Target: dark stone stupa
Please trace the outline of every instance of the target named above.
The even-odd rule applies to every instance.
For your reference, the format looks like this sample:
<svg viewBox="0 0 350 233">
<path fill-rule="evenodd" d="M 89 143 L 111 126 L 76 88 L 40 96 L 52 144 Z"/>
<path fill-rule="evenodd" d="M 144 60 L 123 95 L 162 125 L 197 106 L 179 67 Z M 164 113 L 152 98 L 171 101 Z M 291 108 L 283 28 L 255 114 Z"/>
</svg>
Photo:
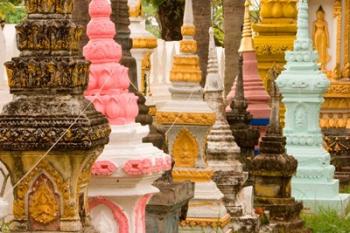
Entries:
<svg viewBox="0 0 350 233">
<path fill-rule="evenodd" d="M 266 135 L 262 137 L 260 144 L 260 154 L 253 159 L 251 165 L 251 174 L 254 178 L 254 203 L 256 208 L 261 208 L 269 211 L 270 223 L 275 225 L 277 232 L 294 233 L 310 232 L 304 226 L 303 222 L 299 216 L 303 207 L 301 202 L 297 202 L 291 195 L 291 178 L 296 173 L 297 165 L 297 160 L 285 153 L 286 137 L 283 136 L 279 121 L 279 113 L 280 95 L 274 81 L 275 77 L 271 79 L 271 91 L 272 107 L 270 119 L 270 123 L 268 127 Z"/>
<path fill-rule="evenodd" d="M 21 52 L 19 56 L 6 63 L 10 91 L 14 96 L 13 100 L 4 107 L 0 117 L 0 159 L 10 172 L 14 198 L 13 209 L 14 220 L 11 226 L 11 232 L 83 232 L 88 227 L 87 208 L 87 187 L 90 177 L 90 169 L 95 160 L 102 151 L 104 146 L 108 141 L 110 130 L 107 120 L 103 117 L 83 95 L 88 81 L 89 63 L 80 56 L 79 45 L 82 28 L 71 20 L 73 0 L 44 0 L 40 1 L 28 0 L 25 3 L 28 15 L 24 22 L 16 26 L 17 32 L 17 45 Z"/>
</svg>

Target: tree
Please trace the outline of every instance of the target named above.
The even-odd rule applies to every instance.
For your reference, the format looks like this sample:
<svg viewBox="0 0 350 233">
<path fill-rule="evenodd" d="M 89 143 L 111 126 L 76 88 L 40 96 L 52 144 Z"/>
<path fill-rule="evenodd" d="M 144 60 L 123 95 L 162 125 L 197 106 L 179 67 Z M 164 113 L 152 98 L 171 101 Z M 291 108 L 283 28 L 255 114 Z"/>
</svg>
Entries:
<svg viewBox="0 0 350 233">
<path fill-rule="evenodd" d="M 225 93 L 229 92 L 232 86 L 234 79 L 238 73 L 238 63 L 239 59 L 238 50 L 240 45 L 241 35 L 241 30 L 243 22 L 244 14 L 244 0 L 223 0 L 224 8 L 224 30 L 225 36 L 224 40 L 225 54 Z"/>
<path fill-rule="evenodd" d="M 161 39 L 168 41 L 177 41 L 182 39 L 181 31 L 181 27 L 183 23 L 184 4 L 185 0 L 144 0 L 145 2 L 153 5 L 157 10 L 157 20 L 160 24 L 161 32 Z"/>
<path fill-rule="evenodd" d="M 22 3 L 22 0 L 0 0 L 0 21 L 4 21 L 7 23 L 17 23 L 21 22 L 26 15 L 26 12 L 24 7 L 19 5 Z"/>
<path fill-rule="evenodd" d="M 209 28 L 211 25 L 211 0 L 193 0 L 193 5 L 194 23 L 196 27 L 196 32 L 195 39 L 198 45 L 198 55 L 200 59 L 200 66 L 202 73 L 202 78 L 201 85 L 204 86 L 207 72 L 208 53 L 209 41 Z"/>
</svg>

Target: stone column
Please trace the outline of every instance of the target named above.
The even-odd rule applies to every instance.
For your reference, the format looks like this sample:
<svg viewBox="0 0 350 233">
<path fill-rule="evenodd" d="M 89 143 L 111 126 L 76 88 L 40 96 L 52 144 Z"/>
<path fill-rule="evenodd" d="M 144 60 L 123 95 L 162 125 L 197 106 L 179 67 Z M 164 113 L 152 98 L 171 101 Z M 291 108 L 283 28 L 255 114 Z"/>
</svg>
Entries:
<svg viewBox="0 0 350 233">
<path fill-rule="evenodd" d="M 297 38 L 294 43 L 294 50 L 286 52 L 286 58 L 287 62 L 285 69 L 277 79 L 277 84 L 283 96 L 283 102 L 286 106 L 286 125 L 284 129 L 284 133 L 287 138 L 287 152 L 295 157 L 298 161 L 298 165 L 297 172 L 292 181 L 292 195 L 298 200 L 303 201 L 305 207 L 311 211 L 316 212 L 323 208 L 330 208 L 335 210 L 340 214 L 344 214 L 349 203 L 350 194 L 339 194 L 339 180 L 333 179 L 334 173 L 334 166 L 330 165 L 330 155 L 325 150 L 322 145 L 322 135 L 319 123 L 320 106 L 323 101 L 323 95 L 329 86 L 329 82 L 327 78 L 319 69 L 317 62 L 317 52 L 313 50 L 312 41 L 309 36 L 308 17 L 308 4 L 307 0 L 300 0 L 298 11 L 298 25 Z"/>
<path fill-rule="evenodd" d="M 71 20 L 71 15 L 73 4 L 73 0 L 56 1 L 44 0 L 42 1 L 25 1 L 28 16 L 23 23 L 17 25 L 17 42 L 21 55 L 6 63 L 10 91 L 15 96 L 13 100 L 4 107 L 0 117 L 1 134 L 0 139 L 0 159 L 9 170 L 14 190 L 13 214 L 14 218 L 11 231 L 16 232 L 81 232 L 86 231 L 89 223 L 87 216 L 87 188 L 90 178 L 91 166 L 102 151 L 110 133 L 108 122 L 83 96 L 88 80 L 89 63 L 79 55 L 79 40 L 83 29 Z"/>
<path fill-rule="evenodd" d="M 92 0 L 89 6 L 89 12 L 91 19 L 87 27 L 87 33 L 90 40 L 84 48 L 84 56 L 91 62 L 89 87 L 85 94 L 100 112 L 104 113 L 112 126 L 110 141 L 105 150 L 92 168 L 93 177 L 89 187 L 89 201 L 93 225 L 101 232 L 108 233 L 120 232 L 131 233 L 145 233 L 145 208 L 152 195 L 159 191 L 152 184 L 163 172 L 171 168 L 171 162 L 170 157 L 150 143 L 142 143 L 142 138 L 149 133 L 148 127 L 134 122 L 138 112 L 137 97 L 128 91 L 129 84 L 128 69 L 119 63 L 122 56 L 122 47 L 113 40 L 116 32 L 114 23 L 110 20 L 111 7 L 107 0 Z"/>
<path fill-rule="evenodd" d="M 208 131 L 215 121 L 215 114 L 203 100 L 203 91 L 199 83 L 202 79 L 199 64 L 199 58 L 196 54 L 197 47 L 196 42 L 193 38 L 195 31 L 195 27 L 193 24 L 192 1 L 187 0 L 185 5 L 184 24 L 182 28 L 183 39 L 180 43 L 180 54 L 174 56 L 173 64 L 170 76 L 172 84 L 170 91 L 172 95 L 172 99 L 158 107 L 156 115 L 156 122 L 165 127 L 167 131 L 168 145 L 169 151 L 175 161 L 173 172 L 174 181 L 183 181 L 190 180 L 195 182 L 195 188 L 194 197 L 190 202 L 187 217 L 180 225 L 180 232 L 210 232 L 214 231 L 221 232 L 229 232 L 230 215 L 228 214 L 222 201 L 223 195 L 212 180 L 213 171 L 208 165 L 206 161 L 205 143 Z"/>
</svg>

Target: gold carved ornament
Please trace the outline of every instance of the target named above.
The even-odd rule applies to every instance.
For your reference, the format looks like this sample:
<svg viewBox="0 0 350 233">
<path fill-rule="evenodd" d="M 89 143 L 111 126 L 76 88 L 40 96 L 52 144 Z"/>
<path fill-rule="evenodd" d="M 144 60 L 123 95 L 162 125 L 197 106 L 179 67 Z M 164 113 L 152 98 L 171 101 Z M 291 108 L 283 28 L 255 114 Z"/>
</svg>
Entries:
<svg viewBox="0 0 350 233">
<path fill-rule="evenodd" d="M 173 67 L 171 70 L 170 75 L 170 81 L 175 82 L 200 82 L 202 78 L 201 71 L 199 65 L 199 60 L 198 56 L 183 57 L 181 56 L 174 56 Z"/>
<path fill-rule="evenodd" d="M 181 41 L 180 42 L 180 51 L 183 53 L 191 53 L 193 54 L 197 52 L 197 42 L 194 40 L 183 40 Z"/>
<path fill-rule="evenodd" d="M 176 112 L 158 112 L 157 110 L 156 117 L 156 122 L 159 124 L 174 124 L 197 125 L 208 125 L 210 126 L 214 124 L 216 119 L 216 114 L 214 113 L 196 113 Z"/>
<path fill-rule="evenodd" d="M 192 226 L 209 227 L 209 226 L 213 228 L 220 227 L 222 228 L 229 224 L 231 220 L 231 218 L 229 214 L 226 214 L 225 216 L 219 219 L 217 218 L 191 218 L 189 217 L 184 220 L 180 222 L 180 225 L 184 227 L 185 226 Z"/>
<path fill-rule="evenodd" d="M 172 172 L 173 178 L 175 182 L 182 182 L 188 180 L 189 180 L 193 182 L 209 182 L 212 178 L 214 174 L 214 172 L 213 170 L 209 168 L 205 169 L 193 168 L 179 168 L 175 167 Z"/>
<path fill-rule="evenodd" d="M 137 0 L 136 4 L 134 5 L 136 6 L 129 6 L 129 17 L 138 17 L 143 15 L 141 0 Z"/>
<path fill-rule="evenodd" d="M 325 19 L 325 12 L 322 7 L 323 6 L 320 6 L 316 13 L 316 19 L 313 24 L 313 38 L 314 46 L 318 53 L 319 57 L 319 62 L 322 70 L 326 72 L 326 67 L 330 59 L 330 57 L 328 53 L 329 43 L 329 39 L 328 24 L 326 20 Z"/>
<path fill-rule="evenodd" d="M 179 132 L 176 136 L 176 138 L 173 145 L 172 152 L 173 157 L 175 161 L 175 166 L 178 167 L 194 167 L 196 163 L 198 155 L 198 144 L 195 138 L 188 129 L 184 128 L 179 131 Z"/>
<path fill-rule="evenodd" d="M 147 48 L 152 49 L 157 47 L 157 39 L 153 37 L 140 37 L 136 38 L 133 38 L 132 41 L 132 47 L 135 48 Z"/>
<path fill-rule="evenodd" d="M 29 205 L 29 216 L 33 218 L 36 221 L 43 224 L 47 224 L 53 221 L 58 218 L 59 212 L 59 206 L 52 188 L 50 188 L 47 180 L 41 180 L 40 184 L 38 185 L 36 190 L 34 190 L 34 192 L 31 197 L 31 201 Z"/>
<path fill-rule="evenodd" d="M 184 36 L 194 36 L 196 33 L 196 29 L 194 25 L 183 25 L 181 28 L 181 34 Z"/>
<path fill-rule="evenodd" d="M 35 177 L 44 171 L 52 177 L 59 192 L 62 196 L 64 208 L 63 215 L 64 218 L 69 218 L 73 219 L 76 218 L 76 214 L 75 207 L 70 204 L 70 193 L 69 188 L 70 186 L 69 181 L 63 179 L 59 173 L 52 167 L 48 161 L 43 160 L 38 166 L 34 168 L 32 172 L 27 175 L 19 184 L 15 189 L 16 197 L 13 204 L 13 213 L 16 219 L 21 220 L 25 220 L 26 216 L 25 209 L 26 195 L 29 190 L 31 182 Z"/>
</svg>

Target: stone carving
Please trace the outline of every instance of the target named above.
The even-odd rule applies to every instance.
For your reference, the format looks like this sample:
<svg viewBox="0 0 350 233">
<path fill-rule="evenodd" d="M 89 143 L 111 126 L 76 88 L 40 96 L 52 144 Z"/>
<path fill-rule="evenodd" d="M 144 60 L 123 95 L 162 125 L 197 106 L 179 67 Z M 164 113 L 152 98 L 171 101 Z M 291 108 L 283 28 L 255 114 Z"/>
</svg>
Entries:
<svg viewBox="0 0 350 233">
<path fill-rule="evenodd" d="M 59 208 L 58 199 L 55 194 L 52 185 L 46 177 L 42 175 L 42 176 L 38 178 L 35 182 L 33 186 L 32 191 L 29 197 L 31 204 L 29 208 L 29 217 L 38 222 L 45 224 L 47 224 L 53 221 L 59 217 Z"/>
<path fill-rule="evenodd" d="M 173 148 L 172 155 L 175 161 L 175 165 L 177 166 L 186 167 L 194 167 L 197 159 L 198 153 L 198 144 L 196 141 L 195 137 L 193 137 L 191 133 L 188 129 L 184 128 L 177 134 L 175 141 L 174 142 Z"/>
</svg>

